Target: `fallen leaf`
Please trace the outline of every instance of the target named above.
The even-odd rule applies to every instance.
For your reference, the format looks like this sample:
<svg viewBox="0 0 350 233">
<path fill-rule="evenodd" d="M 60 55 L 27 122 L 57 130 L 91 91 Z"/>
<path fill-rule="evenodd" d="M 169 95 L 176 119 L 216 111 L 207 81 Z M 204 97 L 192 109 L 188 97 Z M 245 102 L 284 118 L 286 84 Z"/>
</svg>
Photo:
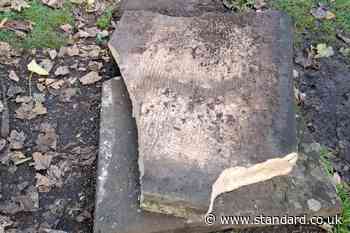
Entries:
<svg viewBox="0 0 350 233">
<path fill-rule="evenodd" d="M 70 73 L 69 67 L 67 66 L 61 66 L 57 68 L 54 74 L 57 76 L 64 76 Z"/>
<path fill-rule="evenodd" d="M 7 43 L 5 42 L 1 42 L 0 40 L 0 63 L 8 64 L 8 60 L 9 60 L 12 54 L 12 50 L 11 46 Z"/>
<path fill-rule="evenodd" d="M 43 91 L 46 89 L 44 85 L 40 83 L 35 84 L 37 85 L 37 88 L 40 89 L 38 90 L 42 92 Z"/>
<path fill-rule="evenodd" d="M 2 26 L 7 29 L 16 31 L 17 30 L 22 31 L 27 33 L 31 31 L 32 29 L 32 23 L 30 21 L 14 20 L 7 20 Z"/>
<path fill-rule="evenodd" d="M 336 18 L 336 16 L 333 12 L 329 11 L 327 11 L 326 16 L 325 18 L 329 20 L 332 19 Z"/>
<path fill-rule="evenodd" d="M 95 146 L 92 146 L 82 147 L 79 146 L 74 148 L 70 151 L 75 155 L 74 158 L 73 163 L 75 163 L 79 165 L 90 165 L 96 160 L 97 156 L 97 151 Z"/>
<path fill-rule="evenodd" d="M 11 0 L 11 6 L 10 8 L 16 11 L 20 11 L 19 12 L 23 9 L 25 8 L 29 8 L 31 6 L 24 0 Z"/>
<path fill-rule="evenodd" d="M 48 154 L 43 154 L 39 152 L 34 152 L 32 156 L 35 163 L 35 169 L 38 170 L 45 170 L 49 168 L 52 160 L 52 158 L 51 154 L 47 153 Z"/>
<path fill-rule="evenodd" d="M 316 50 L 317 54 L 316 53 L 315 58 L 319 58 L 330 57 L 334 55 L 334 51 L 332 47 L 330 46 L 325 45 L 327 44 L 322 43 L 321 44 L 317 44 Z"/>
<path fill-rule="evenodd" d="M 41 173 L 37 173 L 36 176 L 36 187 L 38 187 L 38 191 L 41 192 L 49 192 L 50 190 L 50 182 L 49 178 L 45 176 L 40 174 Z"/>
<path fill-rule="evenodd" d="M 24 90 L 20 87 L 16 85 L 12 85 L 8 88 L 7 92 L 7 96 L 10 98 L 14 98 L 13 97 L 19 94 L 24 93 Z"/>
<path fill-rule="evenodd" d="M 76 45 L 72 45 L 74 46 L 66 47 L 61 47 L 61 48 L 58 54 L 58 57 L 63 57 L 65 55 L 71 56 L 75 56 L 79 55 L 79 53 L 80 51 L 78 46 Z"/>
<path fill-rule="evenodd" d="M 17 82 L 19 81 L 19 78 L 15 72 L 16 71 L 11 70 L 9 73 L 9 78 L 14 81 Z"/>
<path fill-rule="evenodd" d="M 64 0 L 41 0 L 43 4 L 44 4 L 50 7 L 55 8 L 62 8 L 64 3 Z"/>
<path fill-rule="evenodd" d="M 22 103 L 20 107 L 15 111 L 16 113 L 16 118 L 21 119 L 31 120 L 40 115 L 43 115 L 47 113 L 47 110 L 43 104 L 39 102 L 31 101 L 27 103 Z"/>
<path fill-rule="evenodd" d="M 45 152 L 49 151 L 51 149 L 55 150 L 57 145 L 58 136 L 57 136 L 55 128 L 50 124 L 48 123 L 42 123 L 41 125 L 40 132 L 36 141 L 38 151 Z"/>
<path fill-rule="evenodd" d="M 23 152 L 19 151 L 11 151 L 9 154 L 10 160 L 15 163 L 17 163 L 17 162 L 27 158 L 24 154 Z"/>
<path fill-rule="evenodd" d="M 73 29 L 73 27 L 69 24 L 63 24 L 65 25 L 61 25 L 60 28 L 62 30 L 67 33 L 71 33 Z"/>
<path fill-rule="evenodd" d="M 49 55 L 52 60 L 53 60 L 57 57 L 57 53 L 58 54 L 56 50 L 53 49 L 49 51 Z"/>
<path fill-rule="evenodd" d="M 79 56 L 83 57 L 98 58 L 101 51 L 101 48 L 99 46 L 95 45 L 86 45 L 88 46 L 84 46 L 80 49 L 82 50 L 82 54 Z"/>
<path fill-rule="evenodd" d="M 43 115 L 47 113 L 47 109 L 46 108 L 42 103 L 37 101 L 36 103 L 35 101 L 35 105 L 33 109 L 32 108 L 32 112 L 36 114 L 37 115 Z"/>
<path fill-rule="evenodd" d="M 28 103 L 32 101 L 33 100 L 32 97 L 28 96 L 18 96 L 15 100 L 16 103 Z"/>
<path fill-rule="evenodd" d="M 291 153 L 282 158 L 278 158 L 270 159 L 264 162 L 256 164 L 250 167 L 234 167 L 223 170 L 212 186 L 212 190 L 211 195 L 209 208 L 207 213 L 211 213 L 213 209 L 214 202 L 216 197 L 224 193 L 233 191 L 241 187 L 268 180 L 273 178 L 273 177 L 286 175 L 290 173 L 295 165 L 298 159 L 298 153 Z"/>
<path fill-rule="evenodd" d="M 26 136 L 24 132 L 23 131 L 19 132 L 16 130 L 12 130 L 8 139 L 8 140 L 10 144 L 10 148 L 13 149 L 22 149 L 25 141 L 26 140 Z"/>
<path fill-rule="evenodd" d="M 14 222 L 11 220 L 9 216 L 0 215 L 0 233 L 4 233 L 5 232 L 5 228 L 13 225 Z"/>
<path fill-rule="evenodd" d="M 324 5 L 321 5 L 317 8 L 315 8 L 311 9 L 311 13 L 315 18 L 320 19 L 332 19 L 336 17 L 334 13 L 328 10 Z"/>
<path fill-rule="evenodd" d="M 255 0 L 254 7 L 254 8 L 258 10 L 266 6 L 267 4 L 265 0 Z"/>
<path fill-rule="evenodd" d="M 48 72 L 46 73 L 49 73 L 53 67 L 54 65 L 54 63 L 49 59 L 45 59 L 41 61 L 39 65 L 45 70 Z"/>
<path fill-rule="evenodd" d="M 104 65 L 100 62 L 92 61 L 90 61 L 88 65 L 89 70 L 98 72 L 103 66 Z"/>
<path fill-rule="evenodd" d="M 60 89 L 65 83 L 65 81 L 63 80 L 59 80 L 57 81 L 56 81 L 50 84 L 50 87 L 56 90 Z"/>
<path fill-rule="evenodd" d="M 28 67 L 28 70 L 39 75 L 46 76 L 50 75 L 49 74 L 49 72 L 39 65 L 37 63 L 34 58 L 29 65 L 28 63 L 27 69 Z"/>
<path fill-rule="evenodd" d="M 92 84 L 102 79 L 102 78 L 97 72 L 93 71 L 84 76 L 79 79 L 80 81 L 83 85 L 87 85 Z"/>
</svg>

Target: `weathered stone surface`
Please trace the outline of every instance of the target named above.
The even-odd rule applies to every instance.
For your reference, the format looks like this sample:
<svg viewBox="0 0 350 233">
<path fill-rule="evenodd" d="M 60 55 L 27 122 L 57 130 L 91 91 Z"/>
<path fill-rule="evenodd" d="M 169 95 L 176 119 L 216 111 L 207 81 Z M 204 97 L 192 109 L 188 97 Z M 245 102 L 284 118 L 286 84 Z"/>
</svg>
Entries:
<svg viewBox="0 0 350 233">
<path fill-rule="evenodd" d="M 172 16 L 190 16 L 199 15 L 206 12 L 224 12 L 228 11 L 224 6 L 221 0 L 121 0 L 121 13 L 128 10 L 141 10 L 150 11 Z"/>
<path fill-rule="evenodd" d="M 291 26 L 289 20 L 278 12 L 256 13 L 241 15 L 210 13 L 195 17 L 172 17 L 144 11 L 125 11 L 111 43 L 111 49 L 123 74 L 133 105 L 133 113 L 138 126 L 141 179 L 141 205 L 144 209 L 184 217 L 205 213 L 209 205 L 209 199 L 212 185 L 224 169 L 237 166 L 248 167 L 272 158 L 281 157 L 296 150 L 295 120 L 293 106 L 291 67 L 292 55 Z M 258 189 L 262 188 L 270 198 L 275 189 L 263 183 L 256 185 Z M 253 187 L 242 199 L 255 200 L 259 195 Z M 284 185 L 284 180 L 276 177 L 278 187 Z M 234 195 L 238 201 L 242 198 Z"/>
<path fill-rule="evenodd" d="M 126 88 L 122 79 L 114 79 L 104 83 L 103 89 L 99 159 L 98 164 L 97 194 L 94 230 L 95 233 L 151 233 L 170 232 L 179 233 L 208 232 L 226 228 L 247 227 L 247 225 L 221 225 L 215 224 L 211 226 L 205 225 L 203 221 L 199 221 L 188 223 L 183 219 L 147 212 L 140 209 L 138 198 L 140 194 L 137 145 L 137 138 L 136 121 L 132 118 L 131 105 Z M 300 153 L 299 166 L 289 177 L 282 177 L 277 180 L 264 182 L 264 186 L 256 185 L 239 189 L 233 193 L 240 198 L 236 199 L 229 193 L 222 195 L 216 202 L 217 220 L 224 213 L 228 215 L 252 215 L 262 213 L 266 216 L 279 215 L 301 215 L 305 213 L 311 216 L 328 216 L 336 214 L 340 210 L 334 189 L 321 169 L 318 161 L 319 155 L 314 151 L 303 152 L 305 148 L 312 142 L 309 135 L 300 124 L 298 133 Z M 315 212 L 309 209 L 308 203 L 314 203 L 315 201 L 321 203 L 321 209 Z M 256 199 L 250 199 L 252 192 L 256 192 Z M 291 232 L 282 229 L 273 232 Z M 272 188 L 274 192 L 270 193 Z"/>
</svg>

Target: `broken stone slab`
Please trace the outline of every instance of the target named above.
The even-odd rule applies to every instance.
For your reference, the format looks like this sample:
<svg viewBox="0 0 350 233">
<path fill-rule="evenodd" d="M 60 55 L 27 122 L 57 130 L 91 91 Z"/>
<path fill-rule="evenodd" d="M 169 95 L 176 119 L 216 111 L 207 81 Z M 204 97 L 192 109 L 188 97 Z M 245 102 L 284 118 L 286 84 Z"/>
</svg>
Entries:
<svg viewBox="0 0 350 233">
<path fill-rule="evenodd" d="M 118 78 L 107 81 L 103 84 L 100 132 L 100 141 L 98 163 L 98 169 L 94 226 L 94 233 L 153 233 L 170 232 L 179 233 L 208 232 L 231 228 L 245 228 L 253 225 L 229 224 L 217 224 L 222 214 L 239 216 L 262 212 L 266 216 L 277 216 L 282 213 L 282 215 L 297 216 L 304 214 L 311 216 L 332 216 L 340 212 L 339 202 L 336 196 L 335 190 L 319 164 L 319 154 L 309 150 L 303 151 L 312 141 L 306 129 L 302 124 L 298 124 L 299 164 L 298 169 L 292 172 L 291 177 L 281 177 L 277 179 L 264 182 L 265 186 L 254 185 L 234 191 L 240 198 L 231 202 L 232 197 L 228 192 L 217 199 L 216 208 L 220 213 L 216 211 L 217 221 L 214 225 L 206 225 L 203 221 L 189 222 L 185 219 L 145 211 L 140 208 L 139 201 L 140 191 L 139 178 L 136 121 L 132 118 L 131 103 L 123 79 Z M 269 204 L 271 208 L 259 210 L 261 203 Z M 254 191 L 258 193 L 255 200 L 243 195 L 251 195 Z M 282 228 L 273 232 L 290 232 L 289 228 Z M 270 198 L 270 189 L 275 189 L 275 193 Z M 320 205 L 322 207 L 317 212 L 311 209 L 317 210 Z M 284 186 L 277 186 L 284 182 Z M 298 118 L 299 122 L 303 120 Z"/>
<path fill-rule="evenodd" d="M 122 0 L 120 6 L 120 12 L 141 10 L 154 12 L 159 13 L 166 15 L 173 16 L 191 16 L 200 15 L 206 12 L 226 12 L 229 10 L 223 6 L 222 0 Z"/>
<path fill-rule="evenodd" d="M 290 20 L 279 12 L 253 13 L 242 15 L 208 13 L 194 17 L 172 17 L 145 11 L 125 11 L 110 44 L 110 47 L 125 80 L 133 105 L 133 112 L 138 128 L 139 164 L 141 176 L 141 206 L 146 210 L 188 218 L 205 214 L 213 200 L 211 199 L 212 187 L 219 175 L 226 169 L 234 167 L 249 167 L 273 159 L 279 158 L 296 151 L 296 137 L 291 69 L 292 55 L 292 35 Z M 257 188 L 272 198 L 275 188 L 266 189 L 265 180 L 281 175 L 286 175 L 283 170 L 263 168 L 267 171 L 276 171 L 276 174 L 257 174 L 249 181 L 235 187 L 256 183 Z M 233 192 L 230 202 L 248 199 L 255 200 L 259 197 L 265 199 L 253 189 L 248 188 L 247 193 L 242 197 Z M 277 186 L 285 186 L 285 181 L 281 178 L 275 178 Z M 259 205 L 271 208 L 266 199 Z M 250 211 L 252 206 L 247 205 L 242 209 Z M 280 209 L 279 204 L 275 204 L 274 209 Z M 291 166 L 287 173 L 294 169 Z"/>
</svg>

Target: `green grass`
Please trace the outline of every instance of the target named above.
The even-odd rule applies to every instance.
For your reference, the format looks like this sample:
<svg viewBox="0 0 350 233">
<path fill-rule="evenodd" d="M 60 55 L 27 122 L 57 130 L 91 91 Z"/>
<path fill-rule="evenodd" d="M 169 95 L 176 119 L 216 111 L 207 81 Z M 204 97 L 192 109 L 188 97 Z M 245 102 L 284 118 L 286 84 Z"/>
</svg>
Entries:
<svg viewBox="0 0 350 233">
<path fill-rule="evenodd" d="M 71 5 L 67 2 L 62 9 L 52 9 L 44 5 L 38 0 L 29 0 L 30 7 L 22 10 L 21 12 L 10 12 L 4 13 L 0 12 L 0 21 L 5 18 L 9 20 L 30 20 L 33 24 L 33 29 L 25 38 L 21 38 L 17 36 L 14 32 L 7 30 L 0 30 L 0 41 L 4 41 L 10 43 L 13 47 L 30 48 L 58 48 L 66 44 L 67 38 L 63 34 L 58 32 L 58 27 L 64 24 L 73 24 L 74 20 L 73 16 L 71 12 Z"/>
<path fill-rule="evenodd" d="M 341 220 L 341 224 L 339 224 L 335 225 L 333 229 L 333 233 L 350 233 L 350 190 L 349 186 L 345 183 L 343 182 L 342 184 L 338 184 L 336 188 L 337 192 L 338 195 L 341 200 L 342 207 Z M 333 178 L 334 173 L 334 169 L 331 161 L 330 158 L 332 156 L 332 152 L 329 151 L 326 147 L 322 147 L 320 151 L 320 159 L 321 163 L 324 167 L 328 175 L 332 176 Z"/>
<path fill-rule="evenodd" d="M 350 231 L 350 227 L 349 229 L 350 223 L 350 190 L 348 186 L 344 184 L 345 185 L 338 185 L 337 188 L 337 192 L 339 197 L 340 197 L 342 204 L 342 212 L 341 214 L 342 224 L 339 224 L 334 227 L 334 233 L 349 233 Z"/>
<path fill-rule="evenodd" d="M 322 147 L 320 151 L 320 159 L 321 163 L 326 171 L 326 172 L 329 176 L 333 176 L 334 171 L 332 163 L 330 160 L 331 153 L 326 147 Z"/>
<path fill-rule="evenodd" d="M 96 23 L 97 27 L 98 27 L 103 30 L 107 29 L 110 25 L 112 18 L 113 14 L 113 10 L 112 8 L 108 8 L 98 19 Z"/>
<path fill-rule="evenodd" d="M 284 11 L 290 15 L 294 19 L 297 38 L 297 42 L 301 42 L 302 38 L 301 37 L 303 32 L 308 32 L 316 35 L 314 38 L 316 43 L 325 42 L 331 43 L 335 41 L 336 37 L 336 30 L 342 30 L 350 32 L 350 0 L 337 0 L 333 1 L 327 0 L 271 0 L 270 3 L 273 8 Z M 336 17 L 335 19 L 327 20 L 317 20 L 310 12 L 313 7 L 317 7 L 319 3 L 324 3 L 328 5 L 331 12 L 335 13 Z"/>
</svg>

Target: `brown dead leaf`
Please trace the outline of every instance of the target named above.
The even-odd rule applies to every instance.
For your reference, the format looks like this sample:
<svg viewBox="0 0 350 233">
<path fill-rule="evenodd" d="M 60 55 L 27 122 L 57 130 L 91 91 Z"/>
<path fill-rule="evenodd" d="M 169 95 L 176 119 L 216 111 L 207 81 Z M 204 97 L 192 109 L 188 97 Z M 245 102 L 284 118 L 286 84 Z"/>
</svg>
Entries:
<svg viewBox="0 0 350 233">
<path fill-rule="evenodd" d="M 88 65 L 89 70 L 99 72 L 100 70 L 103 66 L 104 65 L 100 62 L 92 61 L 90 61 Z"/>
<path fill-rule="evenodd" d="M 64 76 L 70 73 L 69 67 L 67 66 L 61 66 L 57 68 L 54 74 L 57 76 Z"/>
<path fill-rule="evenodd" d="M 99 57 L 101 50 L 101 48 L 99 46 L 95 45 L 89 45 L 85 46 L 82 46 L 81 51 L 82 49 L 81 53 L 82 52 L 80 56 L 82 57 L 97 58 Z"/>
<path fill-rule="evenodd" d="M 20 11 L 24 8 L 28 8 L 29 6 L 29 4 L 24 0 L 0 0 L 0 12 L 5 11 L 15 10 L 16 11 Z"/>
<path fill-rule="evenodd" d="M 63 80 L 58 80 L 50 84 L 50 87 L 56 90 L 60 89 L 65 83 L 65 81 Z"/>
<path fill-rule="evenodd" d="M 40 132 L 36 141 L 37 147 L 38 150 L 42 152 L 46 152 L 50 150 L 51 149 L 55 150 L 57 146 L 57 144 L 58 136 L 57 136 L 55 128 L 50 124 L 48 123 L 42 123 L 41 126 Z"/>
<path fill-rule="evenodd" d="M 50 50 L 49 50 L 48 54 L 49 54 L 51 60 L 54 60 L 57 56 L 58 54 L 56 50 L 54 49 Z"/>
<path fill-rule="evenodd" d="M 73 148 L 71 152 L 74 154 L 75 154 L 73 162 L 79 165 L 90 165 L 96 160 L 97 156 L 97 149 L 95 146 L 91 146 L 83 147 L 78 146 L 78 147 Z"/>
<path fill-rule="evenodd" d="M 255 0 L 254 7 L 254 8 L 258 10 L 264 8 L 267 4 L 265 0 Z"/>
<path fill-rule="evenodd" d="M 3 28 L 5 28 L 9 30 L 18 31 L 16 30 L 22 31 L 27 33 L 31 31 L 32 29 L 32 23 L 30 21 L 14 20 L 8 20 L 3 24 Z"/>
<path fill-rule="evenodd" d="M 11 220 L 9 216 L 1 215 L 0 216 L 0 233 L 4 233 L 5 232 L 5 228 L 13 225 L 14 222 Z"/>
<path fill-rule="evenodd" d="M 17 98 L 16 96 L 15 102 L 18 103 L 28 103 L 32 101 L 33 100 L 32 97 L 28 96 L 18 96 Z"/>
<path fill-rule="evenodd" d="M 12 162 L 16 164 L 17 163 L 20 161 L 22 161 L 22 160 L 27 158 L 24 154 L 23 152 L 19 151 L 10 151 L 9 153 L 9 157 Z"/>
<path fill-rule="evenodd" d="M 22 103 L 20 107 L 15 111 L 16 113 L 16 118 L 21 119 L 31 120 L 40 115 L 43 115 L 47 113 L 47 110 L 43 104 L 37 101 L 31 101 L 27 103 Z"/>
<path fill-rule="evenodd" d="M 49 168 L 52 160 L 52 155 L 50 153 L 44 154 L 43 154 L 39 152 L 34 152 L 32 156 L 35 163 L 35 169 L 38 170 L 45 170 Z"/>
<path fill-rule="evenodd" d="M 64 0 L 41 0 L 43 4 L 44 4 L 50 7 L 55 8 L 62 8 L 64 3 Z"/>
<path fill-rule="evenodd" d="M 83 85 L 87 85 L 92 84 L 102 79 L 102 78 L 97 72 L 93 71 L 84 76 L 79 79 L 80 81 Z"/>
<path fill-rule="evenodd" d="M 17 82 L 19 81 L 19 78 L 15 72 L 16 71 L 11 70 L 9 73 L 9 78 L 14 81 Z"/>
<path fill-rule="evenodd" d="M 49 192 L 50 190 L 50 182 L 49 178 L 45 176 L 40 174 L 41 173 L 37 173 L 36 176 L 36 187 L 38 187 L 38 191 L 41 192 Z"/>
<path fill-rule="evenodd" d="M 71 33 L 73 31 L 73 27 L 69 24 L 63 24 L 65 25 L 61 25 L 60 28 L 62 30 L 66 33 Z"/>
<path fill-rule="evenodd" d="M 18 149 L 22 149 L 24 145 L 25 139 L 26 141 L 26 136 L 24 132 L 23 131 L 19 132 L 16 130 L 12 130 L 8 139 L 8 140 L 10 144 L 10 148 L 13 149 L 17 150 Z"/>
<path fill-rule="evenodd" d="M 16 85 L 12 85 L 8 88 L 7 95 L 9 98 L 13 98 L 13 97 L 22 93 L 24 93 L 24 90 L 20 87 Z"/>
<path fill-rule="evenodd" d="M 66 55 L 71 56 L 78 56 L 80 51 L 79 47 L 76 45 L 72 45 L 74 46 L 66 47 L 62 47 L 60 50 L 58 54 L 58 57 L 62 57 Z"/>
<path fill-rule="evenodd" d="M 330 11 L 328 6 L 324 4 L 320 3 L 319 4 L 317 8 L 312 8 L 310 12 L 316 19 L 321 19 L 319 20 L 325 19 L 330 20 L 336 18 L 336 15 L 332 12 Z"/>
</svg>

